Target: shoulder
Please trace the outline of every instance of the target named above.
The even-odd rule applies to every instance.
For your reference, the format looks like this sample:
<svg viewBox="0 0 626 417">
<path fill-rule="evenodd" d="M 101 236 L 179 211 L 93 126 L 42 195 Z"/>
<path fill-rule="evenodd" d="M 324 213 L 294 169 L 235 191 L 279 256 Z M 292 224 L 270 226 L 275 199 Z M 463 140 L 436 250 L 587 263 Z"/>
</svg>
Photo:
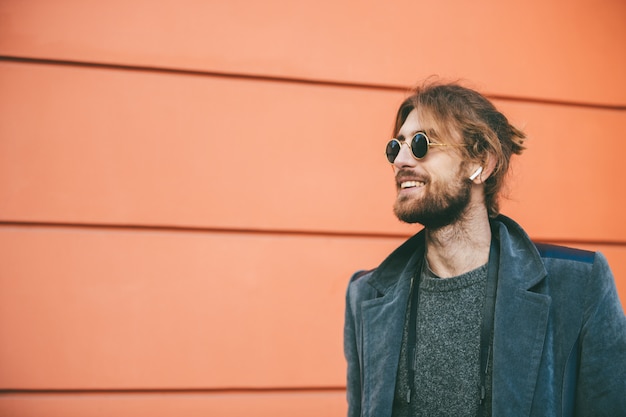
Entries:
<svg viewBox="0 0 626 417">
<path fill-rule="evenodd" d="M 594 314 L 605 314 L 600 311 L 611 311 L 610 315 L 614 318 L 622 315 L 614 277 L 606 259 L 602 253 L 561 246 L 537 243 L 536 246 L 543 262 L 547 273 L 544 283 L 543 291 L 551 295 L 552 299 L 559 305 L 568 305 L 572 308 L 569 312 L 580 311 L 584 317 L 589 317 Z"/>
<path fill-rule="evenodd" d="M 589 278 L 593 276 L 597 279 L 600 277 L 613 277 L 607 261 L 601 252 L 585 250 L 563 246 L 541 243 L 534 243 L 548 273 L 561 273 L 570 275 L 575 274 L 582 274 Z"/>
<path fill-rule="evenodd" d="M 543 259 L 554 259 L 564 261 L 580 262 L 592 265 L 596 257 L 596 252 L 562 246 L 534 242 L 536 248 Z"/>
<path fill-rule="evenodd" d="M 547 272 L 564 269 L 571 269 L 590 272 L 594 265 L 601 265 L 606 264 L 606 260 L 603 255 L 597 252 L 558 245 L 543 243 L 532 240 L 519 224 L 506 216 L 500 215 L 493 221 L 503 226 L 498 229 L 499 236 L 504 242 L 505 251 L 511 255 L 512 259 L 524 259 L 524 262 L 529 264 L 531 268 L 539 268 L 541 264 L 549 271 Z"/>
<path fill-rule="evenodd" d="M 357 271 L 352 275 L 350 279 L 350 283 L 352 283 L 364 277 L 373 273 L 376 269 L 375 267 L 374 269 L 366 270 L 361 270 Z"/>
<path fill-rule="evenodd" d="M 354 303 L 358 303 L 358 301 L 371 298 L 375 298 L 378 294 L 374 287 L 368 284 L 368 280 L 376 270 L 376 268 L 368 270 L 359 270 L 352 275 L 350 279 L 347 291 L 347 298 Z"/>
<path fill-rule="evenodd" d="M 614 286 L 613 277 L 605 257 L 599 252 L 592 251 L 534 241 L 528 235 L 516 222 L 505 216 L 501 215 L 494 219 L 494 223 L 499 223 L 498 230 L 504 255 L 510 264 L 506 270 L 510 275 L 510 279 L 521 286 L 551 295 L 557 298 L 564 297 L 564 301 L 586 297 L 593 293 L 602 293 Z"/>
<path fill-rule="evenodd" d="M 555 280 L 553 279 L 564 280 L 571 283 L 576 282 L 584 287 L 599 285 L 605 280 L 612 280 L 612 275 L 606 259 L 600 252 L 585 250 L 564 246 L 541 243 L 534 243 L 535 246 L 547 273 L 548 279 Z"/>
</svg>

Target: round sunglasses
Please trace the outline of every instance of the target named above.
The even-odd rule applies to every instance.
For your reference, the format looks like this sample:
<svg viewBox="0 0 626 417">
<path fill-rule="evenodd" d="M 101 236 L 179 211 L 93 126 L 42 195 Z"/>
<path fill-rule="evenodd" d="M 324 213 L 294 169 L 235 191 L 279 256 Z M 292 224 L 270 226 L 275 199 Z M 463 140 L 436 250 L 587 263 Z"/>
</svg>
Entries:
<svg viewBox="0 0 626 417">
<path fill-rule="evenodd" d="M 410 142 L 405 141 L 401 141 L 395 138 L 388 142 L 386 146 L 386 155 L 388 162 L 393 164 L 400 151 L 403 143 L 407 145 L 411 151 L 411 153 L 415 159 L 421 159 L 425 157 L 430 146 L 440 146 L 461 147 L 466 145 L 447 144 L 439 143 L 432 143 L 425 132 L 417 132 L 412 138 Z"/>
</svg>

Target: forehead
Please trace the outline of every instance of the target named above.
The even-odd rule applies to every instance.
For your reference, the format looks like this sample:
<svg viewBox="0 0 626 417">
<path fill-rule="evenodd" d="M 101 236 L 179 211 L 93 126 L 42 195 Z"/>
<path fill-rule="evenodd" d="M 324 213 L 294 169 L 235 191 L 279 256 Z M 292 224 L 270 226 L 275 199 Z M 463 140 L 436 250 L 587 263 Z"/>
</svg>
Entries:
<svg viewBox="0 0 626 417">
<path fill-rule="evenodd" d="M 412 137 L 416 132 L 424 130 L 419 116 L 417 110 L 413 109 L 409 114 L 400 128 L 396 135 L 398 139 L 404 139 Z"/>
<path fill-rule="evenodd" d="M 412 109 L 398 130 L 396 137 L 398 139 L 405 139 L 413 137 L 418 132 L 424 132 L 432 139 L 441 137 L 439 133 L 441 130 L 432 117 L 429 116 L 428 112 L 420 111 L 417 109 Z"/>
</svg>

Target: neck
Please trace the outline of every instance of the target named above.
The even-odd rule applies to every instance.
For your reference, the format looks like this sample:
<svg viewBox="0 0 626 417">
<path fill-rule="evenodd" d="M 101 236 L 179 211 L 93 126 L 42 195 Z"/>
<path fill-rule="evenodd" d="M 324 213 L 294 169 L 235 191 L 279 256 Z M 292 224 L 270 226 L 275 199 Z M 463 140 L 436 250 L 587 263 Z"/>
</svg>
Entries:
<svg viewBox="0 0 626 417">
<path fill-rule="evenodd" d="M 431 269 L 438 277 L 445 278 L 457 276 L 477 268 L 488 262 L 491 238 L 491 232 L 488 215 L 484 206 L 480 207 L 470 205 L 462 217 L 456 223 L 434 230 L 426 229 L 426 258 Z"/>
</svg>

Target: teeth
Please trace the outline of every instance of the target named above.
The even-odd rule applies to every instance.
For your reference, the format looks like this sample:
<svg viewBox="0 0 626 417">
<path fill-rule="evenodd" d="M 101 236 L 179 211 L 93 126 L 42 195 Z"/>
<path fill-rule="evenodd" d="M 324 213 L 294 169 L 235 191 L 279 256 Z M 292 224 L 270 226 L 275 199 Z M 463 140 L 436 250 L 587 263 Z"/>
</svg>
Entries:
<svg viewBox="0 0 626 417">
<path fill-rule="evenodd" d="M 424 183 L 423 182 L 413 181 L 405 181 L 400 184 L 400 186 L 402 189 L 415 187 L 420 187 L 424 186 Z"/>
</svg>

